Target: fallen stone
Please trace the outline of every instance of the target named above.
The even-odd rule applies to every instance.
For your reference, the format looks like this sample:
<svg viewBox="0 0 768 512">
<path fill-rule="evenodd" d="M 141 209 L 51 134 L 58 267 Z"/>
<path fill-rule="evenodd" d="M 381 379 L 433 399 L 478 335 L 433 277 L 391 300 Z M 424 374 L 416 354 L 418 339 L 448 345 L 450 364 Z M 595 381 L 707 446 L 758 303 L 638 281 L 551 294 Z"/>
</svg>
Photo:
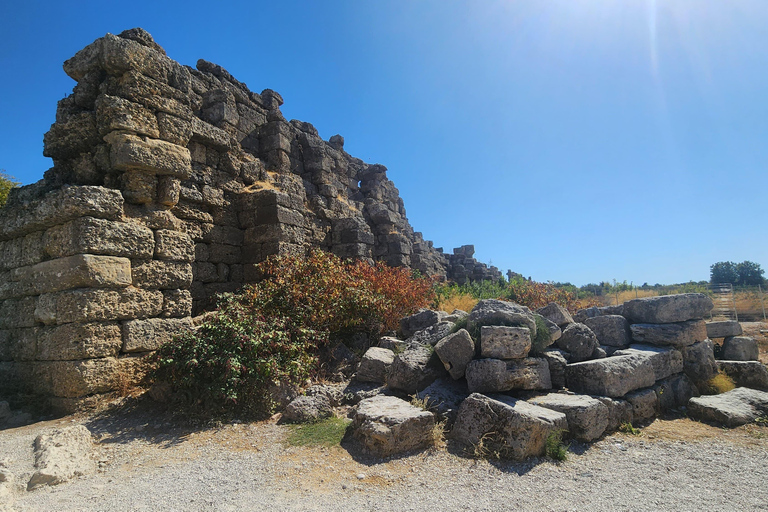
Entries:
<svg viewBox="0 0 768 512">
<path fill-rule="evenodd" d="M 741 336 L 743 332 L 742 327 L 738 321 L 728 321 L 706 322 L 707 336 L 709 338 L 725 338 L 731 336 Z"/>
<path fill-rule="evenodd" d="M 476 450 L 481 449 L 491 452 L 498 452 L 502 457 L 521 460 L 531 456 L 538 456 L 544 453 L 548 435 L 567 430 L 568 424 L 565 414 L 504 395 L 487 396 L 474 392 L 461 405 L 450 437 L 467 446 L 474 446 Z"/>
<path fill-rule="evenodd" d="M 389 396 L 377 396 L 363 400 L 356 406 L 351 427 L 354 439 L 360 442 L 364 451 L 379 457 L 387 457 L 428 447 L 433 441 L 434 414 L 413 406 L 407 402 L 398 398 Z"/>
<path fill-rule="evenodd" d="M 635 299 L 625 302 L 623 314 L 631 324 L 642 323 L 659 324 L 673 323 L 702 319 L 713 309 L 713 302 L 707 295 L 700 293 L 682 294 L 650 297 Z"/>
<path fill-rule="evenodd" d="M 568 324 L 574 323 L 574 320 L 568 311 L 557 303 L 552 302 L 547 305 L 536 310 L 537 313 L 551 321 L 563 330 Z"/>
<path fill-rule="evenodd" d="M 459 379 L 464 376 L 467 364 L 472 360 L 475 352 L 475 345 L 468 331 L 461 329 L 455 333 L 450 334 L 444 338 L 435 345 L 435 351 L 450 375 L 454 379 Z"/>
<path fill-rule="evenodd" d="M 631 404 L 625 400 L 599 396 L 595 398 L 608 408 L 606 432 L 615 432 L 623 425 L 628 423 L 631 424 L 633 420 L 633 408 Z"/>
<path fill-rule="evenodd" d="M 417 398 L 421 400 L 426 400 L 428 409 L 434 412 L 446 420 L 446 428 L 450 429 L 454 423 L 460 406 L 466 397 L 470 394 L 465 380 L 456 380 L 445 378 L 440 378 L 421 391 L 416 394 Z"/>
<path fill-rule="evenodd" d="M 718 395 L 703 396 L 696 398 L 691 398 L 688 404 L 688 413 L 690 417 L 703 421 L 710 421 L 720 423 L 730 428 L 753 422 L 760 417 L 768 414 L 768 393 L 744 387 L 740 387 Z"/>
<path fill-rule="evenodd" d="M 717 365 L 714 356 L 713 345 L 710 340 L 706 340 L 680 349 L 683 357 L 683 363 L 684 373 L 696 383 L 706 381 L 713 377 L 717 372 Z"/>
<path fill-rule="evenodd" d="M 589 396 L 558 393 L 550 393 L 527 400 L 532 404 L 554 410 L 565 414 L 568 424 L 568 437 L 587 442 L 597 439 L 605 432 L 608 424 L 608 407 L 598 400 Z"/>
<path fill-rule="evenodd" d="M 566 356 L 566 353 L 558 349 L 549 349 L 542 352 L 539 356 L 547 361 L 549 368 L 552 387 L 554 389 L 560 389 L 564 388 L 566 384 L 565 379 L 565 369 L 568 363 Z"/>
<path fill-rule="evenodd" d="M 653 385 L 656 380 L 653 366 L 649 358 L 636 355 L 625 355 L 575 363 L 566 366 L 566 385 L 572 391 L 585 394 L 613 397 L 622 397 L 631 391 Z"/>
<path fill-rule="evenodd" d="M 378 345 L 381 348 L 388 349 L 392 351 L 397 353 L 401 352 L 406 348 L 407 344 L 406 342 L 393 337 L 388 336 L 384 336 L 380 338 Z"/>
<path fill-rule="evenodd" d="M 632 405 L 633 411 L 633 421 L 647 421 L 654 417 L 655 417 L 658 405 L 658 400 L 656 392 L 652 389 L 642 389 L 628 393 L 624 398 Z"/>
<path fill-rule="evenodd" d="M 639 344 L 635 344 L 626 349 L 614 352 L 614 356 L 631 355 L 646 358 L 650 361 L 653 367 L 654 371 L 655 380 L 660 380 L 683 371 L 683 359 L 682 355 L 678 350 L 668 347 L 658 347 L 651 345 Z"/>
<path fill-rule="evenodd" d="M 722 359 L 732 361 L 758 361 L 759 352 L 758 345 L 755 339 L 751 337 L 741 336 L 725 337 L 722 347 Z"/>
<path fill-rule="evenodd" d="M 472 332 L 479 327 L 483 325 L 497 325 L 520 326 L 529 328 L 532 338 L 536 337 L 536 326 L 534 317 L 529 308 L 510 302 L 492 299 L 480 300 L 469 314 L 468 321 L 468 330 Z"/>
<path fill-rule="evenodd" d="M 525 327 L 489 326 L 482 326 L 480 340 L 480 355 L 485 358 L 508 359 L 517 359 L 526 357 L 531 349 L 531 341 L 530 330 Z"/>
<path fill-rule="evenodd" d="M 684 322 L 665 324 L 634 324 L 630 327 L 633 341 L 644 343 L 648 343 L 661 346 L 672 346 L 679 347 L 688 346 L 707 339 L 706 323 L 702 320 L 693 320 Z"/>
<path fill-rule="evenodd" d="M 517 360 L 481 359 L 474 360 L 467 365 L 465 374 L 469 391 L 473 393 L 495 393 L 509 391 L 514 389 L 527 390 L 542 390 L 552 388 L 549 366 L 546 360 L 541 358 L 526 358 Z"/>
<path fill-rule="evenodd" d="M 678 374 L 657 382 L 653 388 L 657 396 L 659 410 L 663 411 L 677 408 L 685 406 L 692 397 L 700 396 L 698 389 L 688 377 L 684 374 Z"/>
<path fill-rule="evenodd" d="M 744 387 L 768 391 L 768 368 L 763 364 L 758 361 L 717 361 L 717 365 L 718 369 L 730 377 L 738 387 Z"/>
<path fill-rule="evenodd" d="M 450 334 L 455 324 L 448 322 L 441 321 L 441 322 L 416 332 L 406 340 L 408 344 L 416 343 L 433 346 L 446 336 Z"/>
<path fill-rule="evenodd" d="M 557 342 L 557 346 L 561 349 L 567 351 L 571 356 L 572 361 L 577 362 L 584 361 L 590 359 L 595 351 L 599 344 L 596 336 L 586 325 L 578 323 L 574 323 L 568 325 L 564 330 L 561 337 Z"/>
<path fill-rule="evenodd" d="M 385 383 L 390 368 L 394 361 L 395 355 L 393 351 L 388 349 L 376 347 L 371 347 L 365 353 L 361 359 L 355 378 L 359 381 L 370 382 Z"/>
<path fill-rule="evenodd" d="M 91 434 L 85 426 L 78 425 L 61 429 L 53 430 L 45 434 L 40 434 L 35 440 L 34 445 L 36 470 L 27 484 L 27 491 L 46 485 L 57 485 L 75 477 L 92 473 L 96 468 L 91 456 L 93 445 Z"/>
<path fill-rule="evenodd" d="M 423 330 L 436 324 L 441 321 L 447 315 L 445 312 L 423 309 L 416 313 L 400 320 L 400 330 L 404 338 L 407 338 L 413 335 L 418 331 Z"/>
<path fill-rule="evenodd" d="M 395 357 L 387 377 L 387 386 L 392 389 L 404 392 L 408 394 L 413 394 L 423 389 L 446 373 L 441 361 L 433 349 L 418 345 L 412 345 Z"/>
<path fill-rule="evenodd" d="M 549 338 L 546 342 L 542 343 L 540 341 L 536 341 L 541 345 L 532 346 L 532 350 L 536 351 L 540 351 L 550 346 L 558 340 L 562 335 L 562 331 L 560 327 L 556 324 L 550 320 L 537 313 L 534 313 L 534 318 L 539 320 L 543 322 L 549 332 Z"/>
<path fill-rule="evenodd" d="M 386 386 L 382 386 L 377 383 L 353 381 L 348 383 L 341 391 L 342 395 L 340 405 L 348 405 L 353 406 L 366 399 L 381 395 L 387 396 L 391 396 L 392 392 Z"/>
<path fill-rule="evenodd" d="M 617 315 L 605 315 L 585 319 L 583 323 L 590 328 L 597 338 L 600 345 L 605 346 L 624 348 L 631 344 L 631 337 L 629 328 L 629 324 L 623 316 Z"/>
<path fill-rule="evenodd" d="M 289 422 L 300 423 L 313 422 L 330 417 L 333 413 L 332 406 L 327 395 L 317 394 L 312 396 L 301 395 L 295 398 L 287 405 L 283 413 L 283 419 Z"/>
</svg>

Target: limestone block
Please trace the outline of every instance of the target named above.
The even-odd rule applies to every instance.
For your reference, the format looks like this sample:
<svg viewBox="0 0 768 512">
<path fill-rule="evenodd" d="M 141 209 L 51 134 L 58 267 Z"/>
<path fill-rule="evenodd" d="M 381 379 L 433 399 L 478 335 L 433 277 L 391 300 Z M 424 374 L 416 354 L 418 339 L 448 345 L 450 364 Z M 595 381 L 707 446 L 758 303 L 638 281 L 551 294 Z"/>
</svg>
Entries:
<svg viewBox="0 0 768 512">
<path fill-rule="evenodd" d="M 161 292 L 154 290 L 143 290 L 132 287 L 117 290 L 99 289 L 85 289 L 73 290 L 41 295 L 37 300 L 37 305 L 34 311 L 34 319 L 47 325 L 79 322 L 104 321 L 151 317 L 159 315 L 162 309 L 163 296 Z"/>
<path fill-rule="evenodd" d="M 598 400 L 589 396 L 558 393 L 550 393 L 545 395 L 538 396 L 528 400 L 529 403 L 565 414 L 568 425 L 568 437 L 587 442 L 597 439 L 606 431 L 608 424 L 608 407 Z"/>
<path fill-rule="evenodd" d="M 561 337 L 556 342 L 559 348 L 569 353 L 573 362 L 584 361 L 590 359 L 599 345 L 597 338 L 590 328 L 585 325 L 580 323 L 571 323 L 564 329 Z"/>
<path fill-rule="evenodd" d="M 37 436 L 34 442 L 35 470 L 27 484 L 27 491 L 46 485 L 57 485 L 76 477 L 91 473 L 96 470 L 96 464 L 92 456 L 93 448 L 93 442 L 90 431 L 84 425 L 78 425 L 52 430 Z"/>
<path fill-rule="evenodd" d="M 397 353 L 402 352 L 406 348 L 407 344 L 406 342 L 390 336 L 383 336 L 379 339 L 378 346 L 381 348 L 389 349 Z"/>
<path fill-rule="evenodd" d="M 74 398 L 100 393 L 104 393 L 115 389 L 115 375 L 117 359 L 113 358 L 101 358 L 79 361 L 57 361 L 38 364 L 50 375 L 52 385 L 50 393 L 57 397 Z"/>
<path fill-rule="evenodd" d="M 45 256 L 42 244 L 42 232 L 35 232 L 21 237 L 5 241 L 0 241 L 0 270 L 13 269 L 18 267 L 32 265 L 43 260 Z"/>
<path fill-rule="evenodd" d="M 634 390 L 653 385 L 656 379 L 653 366 L 650 358 L 633 355 L 626 355 L 569 364 L 566 368 L 566 383 L 569 389 L 576 392 L 593 395 L 613 397 L 621 397 Z"/>
<path fill-rule="evenodd" d="M 707 337 L 711 339 L 716 338 L 723 338 L 731 336 L 739 336 L 743 333 L 741 325 L 738 321 L 727 321 L 706 322 Z"/>
<path fill-rule="evenodd" d="M 438 357 L 431 348 L 418 345 L 411 345 L 401 353 L 396 355 L 387 376 L 387 387 L 410 394 L 418 392 L 446 373 Z"/>
<path fill-rule="evenodd" d="M 468 320 L 468 330 L 471 332 L 476 328 L 482 325 L 502 325 L 521 326 L 526 327 L 530 330 L 531 338 L 535 338 L 536 334 L 536 326 L 534 317 L 529 308 L 510 302 L 491 299 L 479 301 L 470 313 Z"/>
<path fill-rule="evenodd" d="M 315 422 L 321 419 L 332 416 L 333 410 L 328 396 L 321 394 L 309 396 L 302 395 L 295 398 L 284 408 L 282 420 L 295 423 L 302 423 Z"/>
<path fill-rule="evenodd" d="M 0 329 L 31 327 L 35 327 L 36 323 L 35 313 L 36 303 L 36 297 L 26 297 L 18 299 L 7 299 L 0 302 Z"/>
<path fill-rule="evenodd" d="M 465 379 L 457 380 L 450 378 L 439 378 L 423 390 L 415 394 L 418 399 L 426 401 L 428 409 L 440 417 L 446 420 L 446 426 L 449 430 L 455 421 L 460 406 L 464 399 L 470 394 L 467 387 Z"/>
<path fill-rule="evenodd" d="M 690 397 L 699 396 L 698 390 L 691 380 L 684 374 L 678 374 L 657 382 L 653 387 L 657 397 L 659 410 L 667 410 L 686 406 Z"/>
<path fill-rule="evenodd" d="M 480 355 L 485 358 L 506 359 L 517 359 L 526 357 L 531 349 L 531 343 L 530 330 L 525 327 L 489 326 L 482 326 L 480 340 Z"/>
<path fill-rule="evenodd" d="M 160 112 L 157 116 L 159 132 L 159 137 L 164 140 L 173 144 L 185 147 L 187 146 L 192 136 L 192 126 L 190 121 L 185 119 L 168 114 L 164 112 Z"/>
<path fill-rule="evenodd" d="M 145 289 L 172 289 L 187 288 L 191 285 L 193 277 L 191 264 L 183 262 L 156 260 L 133 260 L 132 264 L 133 286 Z"/>
<path fill-rule="evenodd" d="M 605 405 L 608 409 L 606 432 L 616 432 L 624 423 L 631 423 L 633 420 L 633 408 L 631 404 L 625 400 L 599 396 L 595 398 Z"/>
<path fill-rule="evenodd" d="M 71 323 L 53 327 L 47 327 L 40 330 L 38 341 L 37 360 L 75 360 L 108 357 L 116 357 L 122 347 L 122 340 L 120 326 L 117 322 L 93 322 L 91 323 Z"/>
<path fill-rule="evenodd" d="M 716 374 L 717 370 L 717 365 L 714 357 L 713 346 L 711 340 L 706 340 L 682 348 L 681 351 L 683 358 L 684 373 L 695 382 L 700 382 L 708 380 Z"/>
<path fill-rule="evenodd" d="M 121 177 L 121 189 L 123 196 L 128 203 L 143 205 L 153 203 L 157 196 L 158 177 L 155 174 L 141 170 L 128 170 Z"/>
<path fill-rule="evenodd" d="M 690 345 L 707 339 L 707 331 L 705 322 L 702 320 L 693 320 L 678 323 L 660 324 L 634 324 L 630 327 L 633 340 L 637 342 L 646 343 L 662 346 L 670 346 L 681 347 Z"/>
<path fill-rule="evenodd" d="M 415 314 L 405 317 L 400 320 L 400 333 L 406 338 L 410 337 L 418 331 L 425 329 L 440 322 L 445 315 L 440 312 L 427 309 L 421 309 Z"/>
<path fill-rule="evenodd" d="M 628 393 L 624 398 L 632 405 L 633 411 L 633 421 L 639 421 L 641 422 L 649 420 L 655 417 L 658 406 L 658 400 L 656 392 L 652 389 L 642 389 Z"/>
<path fill-rule="evenodd" d="M 737 386 L 763 390 L 768 391 L 768 370 L 765 365 L 757 361 L 717 361 L 717 368 L 733 379 Z"/>
<path fill-rule="evenodd" d="M 6 329 L 0 331 L 0 361 L 31 361 L 37 359 L 39 327 L 29 327 L 28 328 Z"/>
<path fill-rule="evenodd" d="M 567 353 L 558 349 L 549 349 L 542 352 L 539 356 L 546 360 L 549 366 L 552 388 L 555 389 L 561 389 L 565 387 L 565 369 L 568 363 L 567 358 L 566 360 Z"/>
<path fill-rule="evenodd" d="M 366 352 L 361 359 L 356 375 L 356 380 L 364 382 L 370 382 L 385 383 L 387 375 L 391 366 L 394 361 L 395 355 L 393 351 L 383 348 L 375 347 L 371 347 Z"/>
<path fill-rule="evenodd" d="M 102 39 L 100 59 L 100 66 L 109 74 L 119 76 L 130 70 L 138 72 L 161 81 L 167 81 L 170 65 L 170 59 L 162 53 L 132 40 L 110 34 L 106 34 Z"/>
<path fill-rule="evenodd" d="M 180 198 L 180 193 L 181 187 L 179 179 L 169 176 L 162 176 L 158 179 L 157 190 L 157 202 L 167 208 L 172 208 L 177 204 Z"/>
<path fill-rule="evenodd" d="M 195 258 L 195 245 L 192 239 L 186 233 L 169 230 L 157 230 L 155 233 L 155 257 L 162 260 L 168 260 L 186 262 L 192 262 Z"/>
<path fill-rule="evenodd" d="M 731 428 L 755 421 L 757 418 L 768 415 L 768 392 L 741 387 L 718 395 L 703 396 L 690 399 L 688 406 L 688 413 L 690 417 L 703 421 L 712 421 L 723 424 Z"/>
<path fill-rule="evenodd" d="M 11 280 L 19 283 L 25 295 L 38 295 L 44 293 L 50 293 L 73 288 L 123 288 L 131 284 L 131 268 L 129 259 L 119 257 L 82 254 L 46 261 L 32 266 L 15 269 L 10 273 Z"/>
<path fill-rule="evenodd" d="M 361 401 L 356 407 L 353 417 L 351 428 L 354 437 L 362 446 L 364 450 L 378 457 L 387 457 L 414 450 L 425 448 L 431 445 L 433 441 L 432 432 L 434 425 L 434 418 L 433 414 L 413 406 L 407 402 L 396 397 L 386 396 L 376 396 Z"/>
<path fill-rule="evenodd" d="M 533 313 L 534 317 L 537 321 L 542 322 L 545 324 L 549 332 L 549 340 L 536 347 L 531 347 L 534 351 L 538 350 L 540 351 L 550 346 L 560 339 L 562 335 L 562 331 L 559 326 L 550 320 L 537 313 Z"/>
<path fill-rule="evenodd" d="M 102 94 L 96 101 L 97 123 L 100 135 L 104 136 L 113 131 L 119 130 L 126 131 L 155 138 L 159 137 L 158 121 L 153 112 L 141 105 L 122 98 Z"/>
<path fill-rule="evenodd" d="M 208 123 L 196 117 L 191 117 L 192 140 L 197 141 L 203 144 L 211 146 L 219 150 L 229 150 L 231 143 L 231 138 L 227 132 Z"/>
<path fill-rule="evenodd" d="M 732 361 L 757 361 L 759 354 L 758 344 L 754 338 L 743 336 L 725 337 L 722 348 L 722 359 Z"/>
<path fill-rule="evenodd" d="M 75 157 L 90 150 L 100 142 L 96 123 L 96 116 L 94 112 L 82 112 L 69 116 L 66 121 L 54 123 L 44 137 L 44 146 L 43 155 L 57 160 Z"/>
<path fill-rule="evenodd" d="M 42 240 L 45 252 L 52 258 L 57 258 L 80 254 L 98 254 L 134 258 L 151 258 L 154 251 L 154 236 L 151 230 L 139 224 L 130 222 L 117 222 L 91 217 L 83 217 L 49 229 L 44 234 Z"/>
<path fill-rule="evenodd" d="M 156 350 L 162 345 L 171 341 L 175 335 L 181 334 L 182 332 L 193 329 L 192 319 L 188 318 L 169 318 L 165 319 L 157 318 L 153 318 L 142 320 L 130 320 L 122 324 L 122 334 L 123 340 L 122 351 L 127 353 L 136 352 L 143 352 Z"/>
<path fill-rule="evenodd" d="M 162 316 L 165 317 L 182 317 L 191 316 L 192 312 L 192 296 L 189 290 L 181 289 L 174 290 L 162 290 L 163 297 Z"/>
<path fill-rule="evenodd" d="M 71 186 L 48 193 L 40 199 L 20 207 L 0 209 L 0 240 L 6 240 L 44 229 L 56 225 L 64 223 L 76 218 L 89 216 L 114 220 L 119 220 L 123 210 L 123 198 L 119 191 L 95 186 Z"/>
<path fill-rule="evenodd" d="M 557 303 L 551 302 L 547 306 L 537 309 L 536 312 L 554 323 L 563 330 L 568 324 L 574 323 L 574 320 L 568 311 Z"/>
<path fill-rule="evenodd" d="M 657 347 L 652 345 L 636 344 L 627 349 L 614 352 L 614 356 L 629 355 L 647 358 L 652 364 L 654 371 L 655 380 L 660 380 L 683 371 L 683 357 L 680 351 L 670 347 Z"/>
<path fill-rule="evenodd" d="M 111 144 L 110 157 L 112 167 L 117 170 L 140 170 L 161 175 L 169 175 L 184 179 L 188 178 L 191 168 L 191 157 L 188 149 L 161 140 L 145 139 L 129 134 L 114 132 L 104 138 Z"/>
<path fill-rule="evenodd" d="M 236 264 L 242 262 L 242 247 L 225 244 L 209 244 L 209 262 L 216 263 Z M 276 247 L 276 252 L 273 254 L 279 254 L 282 247 Z"/>
<path fill-rule="evenodd" d="M 450 375 L 454 379 L 459 379 L 463 377 L 467 366 L 474 356 L 475 352 L 475 345 L 469 333 L 464 329 L 460 330 L 441 339 L 434 347 L 435 351 Z"/>
<path fill-rule="evenodd" d="M 549 389 L 552 387 L 547 360 L 540 358 L 525 358 L 521 359 L 503 361 L 498 359 L 475 359 L 467 365 L 465 374 L 470 393 L 493 393 L 510 391 L 514 389 L 533 390 Z"/>
<path fill-rule="evenodd" d="M 687 293 L 689 294 L 670 295 L 635 299 L 625 302 L 623 315 L 628 319 L 631 324 L 643 323 L 654 324 L 664 324 L 703 319 L 713 309 L 713 302 L 707 295 L 699 293 Z"/>
<path fill-rule="evenodd" d="M 499 452 L 502 456 L 519 460 L 532 456 L 542 455 L 545 450 L 547 437 L 551 434 L 569 429 L 565 414 L 502 395 L 487 396 L 473 392 L 461 405 L 450 437 L 467 446 L 476 446 L 482 441 L 486 448 Z"/>
<path fill-rule="evenodd" d="M 625 348 L 630 345 L 632 340 L 630 332 L 629 324 L 624 316 L 618 315 L 603 315 L 585 319 L 583 323 L 592 330 L 597 338 L 600 345 L 614 347 Z"/>
<path fill-rule="evenodd" d="M 232 226 L 215 225 L 203 235 L 202 240 L 207 243 L 222 244 L 233 245 L 237 246 L 243 244 L 244 236 L 243 230 Z"/>
</svg>

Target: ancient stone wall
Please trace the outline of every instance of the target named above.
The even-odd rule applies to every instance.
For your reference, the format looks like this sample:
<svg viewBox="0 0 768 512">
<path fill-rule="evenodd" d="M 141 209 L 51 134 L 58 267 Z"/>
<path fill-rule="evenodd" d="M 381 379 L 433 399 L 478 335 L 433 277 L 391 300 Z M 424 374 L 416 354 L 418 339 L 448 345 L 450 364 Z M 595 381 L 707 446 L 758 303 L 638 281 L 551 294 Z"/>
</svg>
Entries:
<svg viewBox="0 0 768 512">
<path fill-rule="evenodd" d="M 191 317 L 210 307 L 215 293 L 232 291 L 255 279 L 254 265 L 270 255 L 300 253 L 313 245 L 341 256 L 376 260 L 420 270 L 423 274 L 456 277 L 458 281 L 499 278 L 500 272 L 473 259 L 471 245 L 458 249 L 449 258 L 410 227 L 400 195 L 381 164 L 370 165 L 345 153 L 339 134 L 324 142 L 311 124 L 284 118 L 280 111 L 281 96 L 270 89 L 255 94 L 221 67 L 200 59 L 195 70 L 171 60 L 144 30 L 134 28 L 117 36 L 106 34 L 65 62 L 64 71 L 78 83 L 71 94 L 59 102 L 55 123 L 44 137 L 45 152 L 55 163 L 40 182 L 13 191 L 0 220 L 0 391 L 23 391 L 52 396 L 64 408 L 86 396 L 114 389 L 122 369 L 191 323 Z"/>
</svg>

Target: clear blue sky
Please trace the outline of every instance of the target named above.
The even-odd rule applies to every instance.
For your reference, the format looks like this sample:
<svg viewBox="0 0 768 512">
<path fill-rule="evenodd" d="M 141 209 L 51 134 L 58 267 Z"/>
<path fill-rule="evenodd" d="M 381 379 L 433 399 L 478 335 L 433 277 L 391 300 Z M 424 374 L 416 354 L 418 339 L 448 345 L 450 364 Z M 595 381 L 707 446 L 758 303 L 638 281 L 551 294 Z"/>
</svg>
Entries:
<svg viewBox="0 0 768 512">
<path fill-rule="evenodd" d="M 709 265 L 720 260 L 755 261 L 768 268 L 768 0 L 745 0 L 295 1 L 243 2 L 3 2 L 0 8 L 0 166 L 26 184 L 37 181 L 52 163 L 42 156 L 42 137 L 54 120 L 57 101 L 70 93 L 75 83 L 63 73 L 61 63 L 98 37 L 138 26 L 147 29 L 175 61 L 194 66 L 199 57 L 222 65 L 256 92 L 268 87 L 283 94 L 285 116 L 313 123 L 325 139 L 340 132 L 351 155 L 386 165 L 403 198 L 412 226 L 447 250 L 469 242 L 475 244 L 477 259 L 544 281 L 568 281 L 578 284 L 614 279 L 653 284 L 709 279 Z"/>
</svg>

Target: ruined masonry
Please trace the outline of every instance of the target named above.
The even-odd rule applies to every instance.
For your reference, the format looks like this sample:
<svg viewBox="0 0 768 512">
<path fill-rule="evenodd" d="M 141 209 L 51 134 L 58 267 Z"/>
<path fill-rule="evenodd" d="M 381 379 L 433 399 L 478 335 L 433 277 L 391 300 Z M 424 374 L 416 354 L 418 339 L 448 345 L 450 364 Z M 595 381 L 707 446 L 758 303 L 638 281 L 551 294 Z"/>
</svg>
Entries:
<svg viewBox="0 0 768 512">
<path fill-rule="evenodd" d="M 279 109 L 283 99 L 272 89 L 254 93 L 219 66 L 200 59 L 195 70 L 176 62 L 141 28 L 97 39 L 63 64 L 65 72 L 78 83 L 71 94 L 59 102 L 55 122 L 44 138 L 44 154 L 55 162 L 38 183 L 14 190 L 0 216 L 0 393 L 32 393 L 50 397 L 57 408 L 70 411 L 85 397 L 115 389 L 122 374 L 175 333 L 192 326 L 191 317 L 209 308 L 216 293 L 233 291 L 256 278 L 253 266 L 270 255 L 301 253 L 309 247 L 322 248 L 343 257 L 382 260 L 393 266 L 408 266 L 428 275 L 449 276 L 459 281 L 499 278 L 500 272 L 475 261 L 472 245 L 459 248 L 449 257 L 409 226 L 401 198 L 382 165 L 370 165 L 345 153 L 339 134 L 324 142 L 311 124 L 284 118 Z"/>
</svg>

